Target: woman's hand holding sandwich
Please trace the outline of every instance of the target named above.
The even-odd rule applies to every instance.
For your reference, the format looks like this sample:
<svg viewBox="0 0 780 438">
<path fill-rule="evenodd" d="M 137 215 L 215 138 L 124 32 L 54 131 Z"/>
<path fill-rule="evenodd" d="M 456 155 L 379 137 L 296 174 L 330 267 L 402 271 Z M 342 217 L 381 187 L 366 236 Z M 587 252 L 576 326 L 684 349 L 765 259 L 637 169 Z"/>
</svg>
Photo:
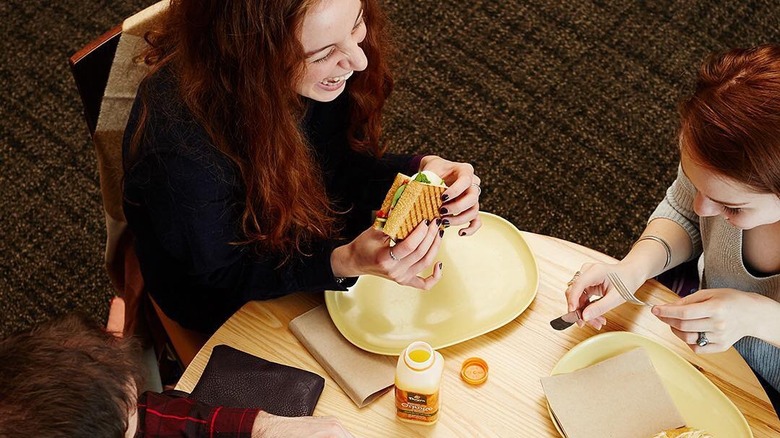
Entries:
<svg viewBox="0 0 780 438">
<path fill-rule="evenodd" d="M 451 162 L 435 155 L 424 156 L 421 161 L 420 170 L 426 170 L 431 171 L 440 176 L 448 186 L 447 190 L 442 194 L 443 205 L 441 211 L 444 226 L 453 226 L 469 224 L 458 232 L 459 236 L 473 235 L 481 227 L 481 222 L 478 216 L 481 179 L 475 175 L 473 166 L 468 163 Z"/>
<path fill-rule="evenodd" d="M 336 248 L 331 255 L 331 265 L 335 276 L 348 277 L 369 274 L 389 279 L 400 284 L 426 290 L 431 289 L 441 278 L 443 265 L 440 261 L 436 263 L 430 276 L 424 278 L 418 275 L 434 263 L 443 234 L 437 221 L 420 223 L 406 238 L 390 248 L 390 238 L 380 230 L 369 228 L 348 244 Z"/>
<path fill-rule="evenodd" d="M 390 279 L 400 284 L 426 290 L 430 289 L 441 279 L 443 264 L 435 260 L 444 232 L 443 227 L 465 225 L 458 233 L 461 237 L 473 234 L 480 228 L 479 212 L 480 178 L 475 175 L 471 164 L 453 162 L 431 155 L 421 159 L 419 173 L 409 177 L 399 174 L 388 191 L 373 227 L 365 231 L 349 244 L 336 248 L 331 255 L 331 267 L 336 277 L 350 277 L 368 274 Z M 424 278 L 419 274 L 433 265 L 433 273 Z M 417 223 L 421 216 L 429 220 Z"/>
</svg>

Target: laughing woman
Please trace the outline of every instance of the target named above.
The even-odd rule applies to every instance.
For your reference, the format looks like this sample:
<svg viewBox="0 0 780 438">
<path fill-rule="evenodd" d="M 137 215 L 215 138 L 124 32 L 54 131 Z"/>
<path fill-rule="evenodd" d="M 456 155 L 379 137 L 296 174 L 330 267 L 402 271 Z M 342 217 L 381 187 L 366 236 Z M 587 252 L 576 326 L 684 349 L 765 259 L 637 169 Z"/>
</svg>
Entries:
<svg viewBox="0 0 780 438">
<path fill-rule="evenodd" d="M 479 181 L 470 164 L 451 162 L 438 157 L 383 154 L 381 111 L 393 85 L 386 58 L 388 49 L 384 28 L 385 20 L 376 0 L 172 0 L 159 30 L 148 35 L 150 47 L 144 57 L 152 70 L 141 85 L 127 128 L 124 145 L 126 217 L 133 232 L 146 288 L 165 313 L 185 327 L 211 333 L 246 301 L 272 298 L 298 291 L 343 290 L 365 273 L 427 290 L 441 278 L 443 266 L 438 262 L 428 278 L 418 275 L 435 262 L 442 235 L 437 222 L 421 223 L 410 236 L 391 249 L 385 234 L 371 228 L 371 211 L 377 209 L 395 174 L 430 170 L 442 176 L 449 187 L 443 195 L 444 225 L 459 226 L 459 236 L 472 235 L 480 226 L 478 215 Z"/>
</svg>

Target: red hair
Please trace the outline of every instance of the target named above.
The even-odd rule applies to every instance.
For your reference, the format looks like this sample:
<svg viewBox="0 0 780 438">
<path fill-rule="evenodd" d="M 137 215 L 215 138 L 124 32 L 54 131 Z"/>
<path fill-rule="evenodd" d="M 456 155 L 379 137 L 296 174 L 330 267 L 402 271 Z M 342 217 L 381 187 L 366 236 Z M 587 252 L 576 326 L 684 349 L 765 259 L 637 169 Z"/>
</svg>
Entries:
<svg viewBox="0 0 780 438">
<path fill-rule="evenodd" d="M 699 70 L 694 94 L 680 103 L 679 110 L 681 120 L 680 137 L 681 148 L 704 166 L 724 176 L 740 182 L 760 193 L 773 193 L 780 196 L 780 46 L 764 45 L 749 49 L 736 49 L 711 56 Z"/>
<path fill-rule="evenodd" d="M 304 110 L 303 98 L 295 92 L 295 87 L 305 71 L 305 54 L 298 37 L 304 17 L 317 0 L 228 0 L 194 1 L 172 0 L 159 31 L 146 35 L 150 45 L 144 59 L 153 71 L 170 64 L 179 80 L 180 93 L 186 105 L 207 132 L 215 146 L 234 162 L 242 177 L 245 193 L 245 206 L 242 218 L 243 242 L 291 255 L 293 251 L 305 252 L 305 244 L 313 239 L 332 237 L 336 232 L 336 214 L 327 196 L 319 168 L 299 126 Z M 357 73 L 345 86 L 350 98 L 350 122 L 347 139 L 353 149 L 378 157 L 384 152 L 380 142 L 382 126 L 381 111 L 393 85 L 386 58 L 390 48 L 385 32 L 385 18 L 376 0 L 363 0 L 367 34 L 361 46 L 369 60 L 367 70 Z M 139 127 L 132 140 L 136 148 L 140 141 L 147 111 L 142 110 Z"/>
</svg>

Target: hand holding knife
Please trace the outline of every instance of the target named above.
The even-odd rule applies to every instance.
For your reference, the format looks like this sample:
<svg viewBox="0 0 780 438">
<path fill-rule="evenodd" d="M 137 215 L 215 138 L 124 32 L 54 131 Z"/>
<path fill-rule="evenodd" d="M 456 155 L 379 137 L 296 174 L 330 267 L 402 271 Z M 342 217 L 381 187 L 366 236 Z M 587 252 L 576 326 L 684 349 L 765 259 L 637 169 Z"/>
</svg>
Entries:
<svg viewBox="0 0 780 438">
<path fill-rule="evenodd" d="M 556 330 L 560 331 L 565 329 L 569 327 L 578 321 L 582 319 L 582 312 L 586 306 L 604 297 L 600 296 L 591 295 L 593 296 L 588 296 L 588 300 L 586 304 L 575 310 L 567 313 L 551 321 L 550 320 L 550 325 Z"/>
<path fill-rule="evenodd" d="M 554 329 L 559 331 L 568 328 L 579 320 L 581 320 L 581 309 L 576 309 L 573 311 L 565 314 L 549 322 Z"/>
<path fill-rule="evenodd" d="M 576 322 L 582 319 L 581 310 L 585 307 L 581 307 L 565 314 L 551 321 L 550 320 L 550 325 L 556 330 L 560 331 L 565 329 L 569 327 Z M 578 270 L 574 275 L 572 279 L 567 283 L 567 291 L 575 281 L 582 273 Z"/>
</svg>

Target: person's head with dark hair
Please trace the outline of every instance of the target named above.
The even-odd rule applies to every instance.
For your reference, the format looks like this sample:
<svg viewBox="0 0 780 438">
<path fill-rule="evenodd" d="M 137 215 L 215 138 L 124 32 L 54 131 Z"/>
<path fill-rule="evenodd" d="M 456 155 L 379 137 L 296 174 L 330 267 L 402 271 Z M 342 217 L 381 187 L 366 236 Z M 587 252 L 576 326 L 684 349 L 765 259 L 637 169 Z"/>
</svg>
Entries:
<svg viewBox="0 0 780 438">
<path fill-rule="evenodd" d="M 107 332 L 84 316 L 72 314 L 49 322 L 30 331 L 13 335 L 0 342 L 0 437 L 123 437 L 128 429 L 128 414 L 136 410 L 138 384 L 142 381 L 137 343 L 130 339 L 119 338 Z"/>
<path fill-rule="evenodd" d="M 258 245 L 290 254 L 301 250 L 310 240 L 332 237 L 338 228 L 335 211 L 328 198 L 316 159 L 309 150 L 300 122 L 306 99 L 328 103 L 344 93 L 349 96 L 349 114 L 348 141 L 353 149 L 376 156 L 381 155 L 381 110 L 394 85 L 387 62 L 389 46 L 385 31 L 385 18 L 377 0 L 216 0 L 190 1 L 172 0 L 159 29 L 146 35 L 151 47 L 144 58 L 154 71 L 164 66 L 173 70 L 178 79 L 180 93 L 186 105 L 206 131 L 217 148 L 234 162 L 241 174 L 245 195 L 242 219 L 243 243 Z M 146 113 L 142 111 L 133 144 L 137 146 L 142 140 Z M 141 95 L 146 103 L 155 97 Z"/>
<path fill-rule="evenodd" d="M 780 97 L 780 46 L 765 45 L 747 49 L 736 49 L 711 56 L 700 68 L 694 93 L 680 103 L 680 143 L 683 168 L 699 190 L 696 203 L 698 213 L 703 216 L 721 214 L 734 225 L 746 229 L 778 220 L 776 213 L 760 216 L 773 209 L 780 194 Z M 700 174 L 712 174 L 713 178 L 696 177 Z M 747 204 L 750 208 L 739 208 Z"/>
</svg>

